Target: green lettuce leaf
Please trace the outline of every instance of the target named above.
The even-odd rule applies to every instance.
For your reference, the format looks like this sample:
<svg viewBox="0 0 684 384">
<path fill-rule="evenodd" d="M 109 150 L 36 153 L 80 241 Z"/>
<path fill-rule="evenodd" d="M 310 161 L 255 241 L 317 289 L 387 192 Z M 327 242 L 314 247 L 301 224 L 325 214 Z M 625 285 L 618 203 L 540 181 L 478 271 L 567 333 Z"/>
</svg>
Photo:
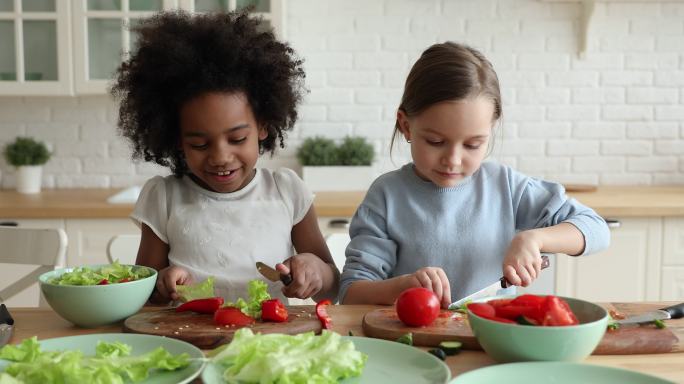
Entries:
<svg viewBox="0 0 684 384">
<path fill-rule="evenodd" d="M 96 285 L 106 278 L 109 284 L 118 283 L 125 279 L 129 281 L 137 280 L 151 276 L 152 272 L 146 268 L 138 268 L 128 265 L 121 265 L 118 261 L 114 261 L 112 264 L 95 269 L 85 266 L 76 268 L 70 272 L 67 272 L 50 280 L 50 284 L 65 285 Z"/>
<path fill-rule="evenodd" d="M 0 348 L 0 359 L 21 362 L 33 362 L 40 354 L 40 344 L 39 344 L 36 336 L 22 340 L 21 344 L 13 345 L 8 344 Z"/>
<path fill-rule="evenodd" d="M 244 313 L 256 319 L 261 318 L 261 303 L 272 298 L 268 292 L 268 285 L 264 282 L 260 280 L 251 280 L 248 284 L 248 289 L 249 301 L 246 301 L 240 297 L 235 303 L 228 303 L 224 306 L 231 306 L 239 308 Z"/>
<path fill-rule="evenodd" d="M 139 356 L 129 356 L 131 352 L 131 346 L 117 342 L 110 343 L 100 342 L 96 348 L 96 356 L 85 356 L 80 350 L 54 351 L 40 351 L 40 347 L 35 337 L 25 340 L 17 346 L 6 346 L 0 349 L 0 357 L 14 362 L 6 367 L 4 374 L 9 376 L 13 379 L 27 384 L 40 383 L 84 383 L 107 384 L 122 384 L 126 381 L 139 382 L 146 379 L 153 370 L 163 370 L 170 371 L 183 368 L 189 365 L 189 355 L 185 353 L 177 355 L 173 355 L 161 347 Z M 5 379 L 8 383 L 12 383 L 9 379 Z"/>
<path fill-rule="evenodd" d="M 176 291 L 180 297 L 180 301 L 185 302 L 194 300 L 198 299 L 215 297 L 216 295 L 214 289 L 214 277 L 210 277 L 202 282 L 193 284 L 185 285 L 176 285 Z"/>
<path fill-rule="evenodd" d="M 354 344 L 341 338 L 339 334 L 324 330 L 319 337 L 312 332 L 295 335 L 275 334 L 255 334 L 248 328 L 242 328 L 236 332 L 231 343 L 208 353 L 214 363 L 226 369 L 223 376 L 226 382 L 263 383 L 301 383 L 305 382 L 326 383 L 336 383 L 340 380 L 351 377 L 359 376 L 362 372 L 368 356 L 355 350 Z"/>
<path fill-rule="evenodd" d="M 22 384 L 24 383 L 20 381 L 11 376 L 10 375 L 3 372 L 0 372 L 0 384 Z"/>
</svg>

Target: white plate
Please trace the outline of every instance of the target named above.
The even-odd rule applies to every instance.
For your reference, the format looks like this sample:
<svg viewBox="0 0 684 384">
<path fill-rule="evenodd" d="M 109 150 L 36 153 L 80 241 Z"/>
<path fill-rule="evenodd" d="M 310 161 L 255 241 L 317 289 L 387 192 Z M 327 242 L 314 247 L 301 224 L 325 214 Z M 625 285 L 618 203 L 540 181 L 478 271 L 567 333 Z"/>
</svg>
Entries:
<svg viewBox="0 0 684 384">
<path fill-rule="evenodd" d="M 98 341 L 111 342 L 120 342 L 132 346 L 131 356 L 137 356 L 149 352 L 161 346 L 174 355 L 187 352 L 191 358 L 199 359 L 191 362 L 189 366 L 181 370 L 167 372 L 159 371 L 152 372 L 148 378 L 137 384 L 179 384 L 188 383 L 200 374 L 205 364 L 203 360 L 204 354 L 196 347 L 180 340 L 158 336 L 141 334 L 119 333 L 112 333 L 108 334 L 92 334 L 48 339 L 40 340 L 41 350 L 46 351 L 80 350 L 86 355 L 95 356 L 95 348 Z M 6 360 L 0 359 L 0 372 L 4 371 L 5 367 L 13 363 Z"/>
<path fill-rule="evenodd" d="M 399 384 L 446 384 L 450 378 L 450 370 L 444 362 L 432 355 L 420 349 L 396 342 L 379 339 L 361 337 L 346 336 L 342 337 L 353 342 L 357 350 L 367 354 L 368 358 L 361 377 L 347 379 L 341 382 L 345 384 L 357 383 L 370 384 L 384 383 Z M 201 375 L 205 384 L 218 384 L 224 382 L 222 377 L 223 369 L 217 365 L 209 363 Z"/>
</svg>

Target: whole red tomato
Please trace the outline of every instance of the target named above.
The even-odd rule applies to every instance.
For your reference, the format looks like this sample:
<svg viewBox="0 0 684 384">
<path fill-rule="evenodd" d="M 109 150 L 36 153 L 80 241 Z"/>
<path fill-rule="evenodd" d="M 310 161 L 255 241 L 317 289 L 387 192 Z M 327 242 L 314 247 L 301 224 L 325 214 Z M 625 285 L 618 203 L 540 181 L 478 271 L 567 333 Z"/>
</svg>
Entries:
<svg viewBox="0 0 684 384">
<path fill-rule="evenodd" d="M 440 303 L 435 293 L 428 289 L 422 288 L 409 288 L 401 293 L 396 302 L 396 311 L 398 316 L 401 321 L 410 326 L 425 326 L 429 325 L 438 317 L 440 310 Z"/>
</svg>

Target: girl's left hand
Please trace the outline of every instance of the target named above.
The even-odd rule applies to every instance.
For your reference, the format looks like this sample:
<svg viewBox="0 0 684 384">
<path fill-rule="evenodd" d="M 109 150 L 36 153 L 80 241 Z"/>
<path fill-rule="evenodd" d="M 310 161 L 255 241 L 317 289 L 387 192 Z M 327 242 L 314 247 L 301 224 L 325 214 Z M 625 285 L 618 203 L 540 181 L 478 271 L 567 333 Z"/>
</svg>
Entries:
<svg viewBox="0 0 684 384">
<path fill-rule="evenodd" d="M 534 233 L 530 231 L 524 231 L 518 233 L 513 239 L 506 253 L 503 264 L 503 273 L 505 278 L 513 285 L 526 287 L 534 281 L 540 273 L 542 260 L 540 250 L 541 246 L 535 238 Z"/>
<path fill-rule="evenodd" d="M 325 273 L 330 271 L 330 266 L 317 256 L 311 253 L 300 253 L 289 258 L 282 263 L 276 264 L 276 269 L 280 274 L 292 274 L 292 282 L 288 285 L 282 288 L 283 294 L 287 297 L 305 299 L 313 296 L 320 292 L 323 287 L 323 277 Z"/>
</svg>

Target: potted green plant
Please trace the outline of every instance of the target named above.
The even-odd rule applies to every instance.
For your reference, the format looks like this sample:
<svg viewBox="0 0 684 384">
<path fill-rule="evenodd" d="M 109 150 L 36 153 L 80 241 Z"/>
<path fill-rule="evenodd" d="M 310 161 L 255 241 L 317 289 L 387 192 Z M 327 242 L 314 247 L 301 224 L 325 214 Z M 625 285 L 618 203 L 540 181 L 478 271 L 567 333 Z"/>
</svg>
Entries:
<svg viewBox="0 0 684 384">
<path fill-rule="evenodd" d="M 375 153 L 373 145 L 362 137 L 346 137 L 338 144 L 327 138 L 317 136 L 315 137 L 307 138 L 297 150 L 297 157 L 302 166 L 302 177 L 309 188 L 314 191 L 349 190 L 366 190 L 375 177 L 372 165 Z"/>
<path fill-rule="evenodd" d="M 17 168 L 16 188 L 19 193 L 39 193 L 41 189 L 42 167 L 50 158 L 51 154 L 45 144 L 28 137 L 17 137 L 14 141 L 6 145 L 4 152 L 5 159 L 11 165 Z"/>
</svg>

